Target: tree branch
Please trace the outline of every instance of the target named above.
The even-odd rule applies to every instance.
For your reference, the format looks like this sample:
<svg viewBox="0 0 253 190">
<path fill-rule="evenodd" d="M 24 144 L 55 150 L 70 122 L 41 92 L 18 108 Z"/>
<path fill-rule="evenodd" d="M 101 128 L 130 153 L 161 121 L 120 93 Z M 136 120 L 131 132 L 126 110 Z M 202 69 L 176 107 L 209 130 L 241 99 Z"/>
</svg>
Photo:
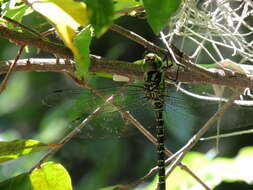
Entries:
<svg viewBox="0 0 253 190">
<path fill-rule="evenodd" d="M 198 83 L 215 84 L 222 85 L 234 88 L 253 88 L 253 79 L 248 77 L 246 78 L 240 75 L 224 73 L 222 69 L 217 69 L 213 71 L 216 75 L 216 78 L 212 79 L 206 77 L 194 72 L 189 70 L 187 71 L 183 69 L 172 68 L 166 71 L 166 78 L 169 80 L 177 79 L 177 81 L 187 83 Z M 142 67 L 133 63 L 129 62 L 114 60 L 107 60 L 100 57 L 92 55 L 91 57 L 92 63 L 89 69 L 90 72 L 101 72 L 126 76 L 133 80 L 143 80 L 143 75 L 144 71 Z M 75 71 L 74 64 L 73 60 L 58 59 L 46 59 L 34 58 L 32 59 L 22 59 L 18 60 L 14 69 L 13 68 L 13 72 L 39 71 L 60 72 L 68 72 L 72 73 Z M 0 61 L 0 73 L 6 73 L 14 60 L 8 61 Z"/>
<path fill-rule="evenodd" d="M 188 69 L 180 67 L 178 72 L 178 68 L 171 68 L 166 71 L 166 75 L 168 80 L 176 80 L 180 82 L 197 83 L 206 83 L 223 85 L 235 88 L 244 88 L 248 87 L 253 88 L 252 77 L 240 74 L 226 72 L 221 69 L 209 70 L 193 64 L 188 63 L 187 64 L 193 65 L 199 69 Z M 24 33 L 11 30 L 0 24 L 0 37 L 8 39 L 18 45 L 30 45 L 39 48 L 43 51 L 51 53 L 59 57 L 70 59 L 73 59 L 73 55 L 70 49 L 60 44 L 54 43 L 44 39 L 34 36 L 28 35 Z M 91 62 L 92 63 L 88 71 L 95 72 L 99 72 L 115 74 L 126 76 L 133 80 L 142 80 L 144 71 L 141 65 L 134 64 L 129 62 L 114 60 L 108 60 L 95 55 L 90 54 Z M 61 59 L 57 65 L 56 59 L 24 59 L 18 61 L 13 71 L 44 71 L 63 72 L 67 71 L 70 72 L 74 72 L 73 61 L 66 62 L 65 60 Z M 9 67 L 9 63 L 13 61 L 8 61 L 6 62 L 0 62 L 0 73 L 6 73 Z M 204 70 L 205 74 L 201 75 L 199 73 Z M 151 46 L 155 44 L 147 43 Z M 156 51 L 160 50 L 159 46 Z"/>
<path fill-rule="evenodd" d="M 62 45 L 43 39 L 39 37 L 24 33 L 8 29 L 8 28 L 0 24 L 0 36 L 9 40 L 17 45 L 23 46 L 28 45 L 36 47 L 42 50 L 43 51 L 51 53 L 59 57 L 67 58 L 69 59 L 73 58 L 72 52 L 69 49 Z"/>
</svg>

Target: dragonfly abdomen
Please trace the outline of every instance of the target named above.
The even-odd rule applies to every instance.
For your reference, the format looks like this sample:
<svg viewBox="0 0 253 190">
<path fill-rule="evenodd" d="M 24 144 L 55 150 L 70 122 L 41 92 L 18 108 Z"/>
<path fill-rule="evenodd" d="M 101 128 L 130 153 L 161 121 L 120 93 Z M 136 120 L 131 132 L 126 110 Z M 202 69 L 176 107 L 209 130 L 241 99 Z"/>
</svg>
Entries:
<svg viewBox="0 0 253 190">
<path fill-rule="evenodd" d="M 164 99 L 165 87 L 164 74 L 162 70 L 162 68 L 161 59 L 157 56 L 153 54 L 151 55 L 147 55 L 146 57 L 146 61 L 153 61 L 154 66 L 154 70 L 146 72 L 144 78 L 144 90 L 145 96 L 149 101 L 152 105 L 155 112 L 156 118 L 156 125 L 157 147 L 157 154 L 158 158 L 157 165 L 158 163 L 159 185 L 158 183 L 159 190 L 164 190 L 166 189 L 165 180 L 165 153 L 164 140 L 165 136 L 164 123 L 163 113 L 164 109 Z M 157 65 L 161 65 L 158 68 Z"/>
</svg>

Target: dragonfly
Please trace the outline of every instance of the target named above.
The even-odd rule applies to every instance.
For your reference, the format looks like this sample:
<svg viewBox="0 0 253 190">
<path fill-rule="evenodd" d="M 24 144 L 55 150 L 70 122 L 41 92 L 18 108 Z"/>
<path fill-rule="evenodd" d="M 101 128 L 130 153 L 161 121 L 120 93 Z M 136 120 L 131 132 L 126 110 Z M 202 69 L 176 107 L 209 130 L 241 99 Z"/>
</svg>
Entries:
<svg viewBox="0 0 253 190">
<path fill-rule="evenodd" d="M 155 129 L 156 127 L 157 147 L 157 154 L 158 160 L 157 159 L 158 170 L 158 179 L 159 177 L 158 188 L 160 190 L 166 190 L 165 173 L 165 147 L 164 145 L 165 137 L 164 116 L 163 118 L 164 105 L 165 83 L 164 69 L 166 68 L 166 65 L 164 65 L 161 59 L 161 58 L 154 54 L 149 54 L 145 57 L 145 61 L 151 61 L 154 66 L 154 68 L 144 74 L 144 88 L 145 96 L 152 105 L 153 108 L 155 113 L 156 124 Z"/>
<path fill-rule="evenodd" d="M 129 111 L 144 124 L 144 126 L 152 126 L 159 129 L 157 133 L 159 148 L 157 146 L 159 171 L 159 183 L 160 189 L 165 189 L 164 158 L 163 152 L 164 148 L 164 128 L 160 130 L 161 126 L 173 126 L 168 116 L 175 113 L 181 117 L 177 120 L 186 121 L 182 124 L 184 127 L 181 132 L 189 130 L 194 124 L 193 119 L 194 121 L 199 104 L 190 99 L 191 104 L 188 103 L 189 97 L 187 101 L 180 97 L 180 93 L 172 90 L 172 88 L 164 84 L 161 68 L 163 64 L 160 58 L 153 54 L 150 55 L 147 55 L 145 59 L 151 61 L 161 66 L 157 68 L 159 71 L 154 70 L 150 71 L 152 73 L 145 73 L 145 79 L 144 83 L 138 83 L 134 85 L 129 85 L 127 92 L 124 92 L 113 100 L 123 109 Z M 103 103 L 103 100 L 96 96 L 90 90 L 83 90 L 82 94 L 79 89 L 76 90 L 72 90 L 68 92 L 65 90 L 57 90 L 44 99 L 47 105 L 52 106 L 57 105 L 61 101 L 65 103 L 68 102 L 66 112 L 70 121 L 72 126 L 76 126 L 81 119 L 87 117 L 98 105 Z M 133 127 L 130 127 L 127 122 L 123 120 L 121 116 L 117 111 L 114 106 L 107 105 L 101 114 L 101 117 L 94 118 L 93 122 L 83 129 L 80 135 L 84 138 L 93 138 L 98 136 L 102 138 L 107 138 L 113 136 L 119 137 L 131 135 Z M 102 92 L 108 95 L 113 94 L 117 88 L 103 89 Z M 163 109 L 156 107 L 156 103 L 163 105 Z M 157 103 L 156 97 L 158 94 L 158 99 L 163 99 Z M 155 83 L 156 87 L 152 87 L 151 83 Z M 172 107 L 173 102 L 178 108 Z M 189 105 L 189 110 L 184 111 L 188 105 Z M 158 80 L 156 78 L 156 74 L 160 75 Z M 173 97 L 170 93 L 178 95 Z M 202 102 L 206 107 L 206 102 Z M 155 89 L 155 93 L 151 91 Z M 171 117 L 175 119 L 175 115 Z M 183 104 L 184 106 L 179 107 Z M 216 107 L 217 105 L 212 106 Z"/>
<path fill-rule="evenodd" d="M 164 106 L 165 84 L 164 70 L 167 65 L 165 65 L 161 58 L 155 54 L 147 54 L 144 59 L 144 64 L 147 63 L 151 64 L 150 70 L 144 73 L 144 84 L 142 88 L 144 93 L 143 92 L 143 97 L 149 101 L 154 111 L 155 115 L 155 124 L 154 124 L 156 131 L 157 142 L 158 172 L 159 179 L 158 188 L 160 190 L 166 190 L 165 183 L 165 152 L 164 141 L 165 137 L 164 120 L 163 116 Z M 91 133 L 86 131 L 86 135 L 90 135 Z M 118 131 L 116 132 L 119 134 L 122 132 Z M 89 107 L 87 106 L 81 106 L 84 107 Z M 118 126 L 116 125 L 110 125 L 113 126 Z M 121 128 L 120 130 L 125 129 Z M 77 112 L 72 112 L 75 113 Z"/>
</svg>

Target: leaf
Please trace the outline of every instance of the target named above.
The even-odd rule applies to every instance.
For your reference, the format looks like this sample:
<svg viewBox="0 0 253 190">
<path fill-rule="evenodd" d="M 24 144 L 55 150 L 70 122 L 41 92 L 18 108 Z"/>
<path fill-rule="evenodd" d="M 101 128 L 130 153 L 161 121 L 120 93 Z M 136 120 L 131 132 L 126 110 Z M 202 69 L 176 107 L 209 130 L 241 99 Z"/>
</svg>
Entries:
<svg viewBox="0 0 253 190">
<path fill-rule="evenodd" d="M 51 162 L 47 162 L 42 165 L 41 168 L 33 170 L 31 174 L 27 173 L 24 173 L 20 175 L 14 177 L 1 182 L 0 183 L 0 189 L 3 190 L 7 189 L 10 190 L 72 190 L 72 186 L 70 177 L 68 173 L 64 167 L 60 164 L 55 163 Z"/>
<path fill-rule="evenodd" d="M 115 11 L 118 11 L 124 9 L 131 8 L 142 5 L 142 2 L 141 1 L 129 0 L 116 0 L 114 1 Z"/>
<path fill-rule="evenodd" d="M 4 4 L 3 7 L 5 7 L 2 12 L 2 16 L 6 16 L 20 23 L 22 22 L 22 20 L 23 16 L 24 16 L 30 13 L 31 11 L 29 7 L 27 5 L 23 4 L 13 7 L 11 7 L 9 6 L 10 2 L 8 2 Z M 15 28 L 12 23 L 8 22 L 3 19 L 3 21 L 6 25 L 7 23 L 8 28 L 12 29 Z"/>
<path fill-rule="evenodd" d="M 134 16 L 132 15 L 136 15 L 136 11 L 134 10 L 133 10 L 129 12 L 129 9 L 132 8 L 143 5 L 142 2 L 143 1 L 127 0 L 116 0 L 118 1 L 114 1 L 114 7 L 116 15 L 115 13 L 114 15 L 114 19 L 116 19 L 122 16 L 125 16 L 126 14 L 125 10 L 127 10 L 128 14 L 126 15 Z"/>
<path fill-rule="evenodd" d="M 52 145 L 49 145 L 39 142 L 40 141 L 21 139 L 23 140 L 16 140 L 8 142 L 0 142 L 0 163 L 5 162 L 9 160 L 15 159 L 24 155 L 30 154 L 30 153 L 39 151 L 46 148 L 50 147 Z"/>
<path fill-rule="evenodd" d="M 44 163 L 39 169 L 34 169 L 30 175 L 30 180 L 32 184 L 34 190 L 72 190 L 72 186 L 71 179 L 66 169 L 60 164 L 59 164 L 52 162 L 46 162 L 48 163 Z"/>
<path fill-rule="evenodd" d="M 0 182 L 0 189 L 3 190 L 33 190 L 32 185 L 30 181 L 29 174 L 27 173 L 23 173 L 23 174 L 13 177 L 4 181 Z"/>
<path fill-rule="evenodd" d="M 158 0 L 160 1 L 152 0 L 143 0 L 144 6 L 146 11 L 148 23 L 152 26 L 151 27 L 156 34 L 160 32 L 164 27 L 167 23 L 172 14 L 177 10 L 181 2 L 181 0 Z"/>
<path fill-rule="evenodd" d="M 90 64 L 89 49 L 90 44 L 92 36 L 90 27 L 87 27 L 81 31 L 75 38 L 74 41 L 74 45 L 80 53 L 81 54 L 76 55 L 75 58 L 75 64 L 78 74 L 78 75 L 83 76 L 88 72 L 88 68 Z"/>
<path fill-rule="evenodd" d="M 113 1 L 111 0 L 88 0 L 84 1 L 87 3 L 88 14 L 90 21 L 91 24 L 94 29 L 95 35 L 98 37 L 102 35 L 108 28 L 111 23 L 112 23 L 114 11 L 113 10 Z"/>
<path fill-rule="evenodd" d="M 50 20 L 56 27 L 56 29 L 58 33 L 65 43 L 72 51 L 75 55 L 79 55 L 79 54 L 78 50 L 74 47 L 73 43 L 73 39 L 75 35 L 75 33 L 80 26 L 86 26 L 89 22 L 87 15 L 87 11 L 86 4 L 82 2 L 77 2 L 73 0 L 63 0 L 65 1 L 59 0 L 28 0 L 34 10 L 35 10 Z"/>
</svg>

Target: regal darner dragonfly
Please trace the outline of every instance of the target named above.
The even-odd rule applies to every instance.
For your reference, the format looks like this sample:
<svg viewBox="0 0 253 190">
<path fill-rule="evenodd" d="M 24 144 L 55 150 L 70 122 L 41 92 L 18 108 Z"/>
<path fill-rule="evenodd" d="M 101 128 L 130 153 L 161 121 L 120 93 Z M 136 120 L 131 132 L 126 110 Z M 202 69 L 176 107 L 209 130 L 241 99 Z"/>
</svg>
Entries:
<svg viewBox="0 0 253 190">
<path fill-rule="evenodd" d="M 164 83 L 163 72 L 162 70 L 163 64 L 160 59 L 154 55 L 148 55 L 145 60 L 154 62 L 158 67 L 145 74 L 145 78 L 144 85 L 130 85 L 128 90 L 115 99 L 115 102 L 122 106 L 122 109 L 128 110 L 132 110 L 135 117 L 139 119 L 140 115 L 144 115 L 142 122 L 145 126 L 147 125 L 156 126 L 158 129 L 157 135 L 158 139 L 158 164 L 160 168 L 159 172 L 160 176 L 159 183 L 160 189 L 165 189 L 165 177 L 164 156 L 163 152 L 164 148 L 164 127 L 164 119 L 166 124 L 170 123 L 164 113 L 171 114 L 170 109 L 173 113 L 175 109 L 169 105 L 174 99 L 176 103 L 183 100 L 179 98 L 174 98 L 168 95 L 166 90 L 167 88 Z M 105 108 L 100 120 L 99 118 L 96 122 L 96 119 L 81 132 L 81 135 L 85 138 L 90 138 L 98 136 L 104 138 L 113 135 L 118 137 L 123 136 L 127 133 L 132 133 L 128 130 L 132 128 L 126 125 L 128 123 L 121 119 L 120 115 L 116 113 L 117 111 L 114 107 L 109 105 Z M 59 90 L 45 98 L 45 101 L 47 105 L 57 104 L 57 101 L 62 100 L 61 96 L 66 96 L 70 106 L 68 110 L 70 120 L 79 121 L 76 119 L 87 116 L 94 110 L 99 102 L 96 102 L 100 99 L 96 97 L 92 93 L 86 90 L 80 96 L 80 91 L 69 91 Z M 196 110 L 193 110 L 193 112 L 189 114 L 180 114 L 180 110 L 177 114 L 181 116 L 180 120 L 185 120 L 184 127 L 182 130 L 188 131 L 192 124 L 187 119 L 187 117 L 191 117 Z M 154 112 L 155 112 L 157 124 L 154 121 L 150 123 L 151 120 L 147 121 Z M 153 106 L 149 107 L 146 99 L 148 99 Z M 192 103 L 189 109 L 193 109 L 197 107 L 191 106 L 196 103 Z M 108 94 L 110 94 L 112 89 L 103 91 L 104 92 L 109 91 Z M 137 107 L 141 107 L 141 111 L 137 110 Z M 68 96 L 70 92 L 72 97 Z M 117 123 L 121 120 L 121 124 Z"/>
</svg>

